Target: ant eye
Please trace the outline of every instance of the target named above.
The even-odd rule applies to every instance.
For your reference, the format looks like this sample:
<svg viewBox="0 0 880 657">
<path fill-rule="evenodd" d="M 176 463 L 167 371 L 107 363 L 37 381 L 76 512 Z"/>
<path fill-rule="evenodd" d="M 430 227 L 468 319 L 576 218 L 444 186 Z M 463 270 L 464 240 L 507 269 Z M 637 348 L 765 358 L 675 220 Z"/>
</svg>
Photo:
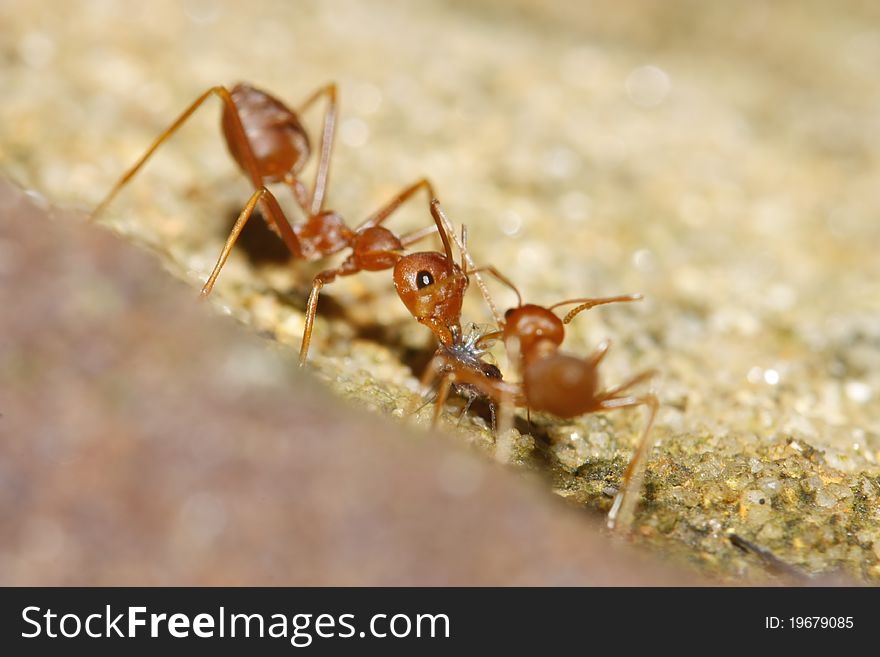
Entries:
<svg viewBox="0 0 880 657">
<path fill-rule="evenodd" d="M 434 283 L 434 279 L 431 273 L 427 271 L 423 270 L 417 273 L 416 280 L 417 288 L 422 289 Z"/>
</svg>

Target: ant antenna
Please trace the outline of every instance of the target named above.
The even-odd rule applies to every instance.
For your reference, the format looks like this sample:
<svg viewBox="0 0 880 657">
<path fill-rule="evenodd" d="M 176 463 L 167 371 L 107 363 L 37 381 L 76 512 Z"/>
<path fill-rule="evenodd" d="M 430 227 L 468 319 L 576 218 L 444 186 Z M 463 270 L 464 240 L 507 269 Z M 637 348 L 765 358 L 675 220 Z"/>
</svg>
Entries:
<svg viewBox="0 0 880 657">
<path fill-rule="evenodd" d="M 438 199 L 434 197 L 431 201 L 431 213 L 437 226 L 444 248 L 446 255 L 448 268 L 450 275 L 454 275 L 454 263 L 452 250 L 448 234 L 450 227 L 448 220 L 443 212 Z"/>
<path fill-rule="evenodd" d="M 474 278 L 481 293 L 490 309 L 496 324 L 503 325 L 503 320 L 481 276 L 464 243 L 460 242 L 452 224 L 442 209 L 438 200 L 432 201 L 432 215 L 434 211 L 434 203 L 436 203 L 437 214 L 444 225 L 449 234 L 456 243 L 462 255 L 463 262 L 467 263 L 470 273 L 474 274 Z M 440 231 L 442 236 L 444 231 Z"/>
<path fill-rule="evenodd" d="M 461 245 L 460 252 L 462 256 L 462 262 L 461 267 L 463 271 L 467 272 L 466 254 L 468 254 L 467 245 L 467 226 L 464 224 L 462 224 L 461 229 Z"/>
<path fill-rule="evenodd" d="M 619 302 L 630 302 L 642 300 L 644 298 L 642 294 L 635 294 L 601 298 L 585 298 L 571 299 L 558 302 L 546 308 L 551 310 L 557 307 L 574 303 L 581 304 L 568 312 L 562 320 L 564 324 L 570 323 L 574 317 L 583 311 L 601 305 Z"/>
<path fill-rule="evenodd" d="M 513 291 L 517 298 L 517 308 L 522 307 L 523 303 L 521 293 L 513 282 L 494 267 L 490 265 L 485 265 L 469 271 L 466 273 L 471 274 L 477 274 L 484 271 L 492 275 L 497 280 Z"/>
</svg>

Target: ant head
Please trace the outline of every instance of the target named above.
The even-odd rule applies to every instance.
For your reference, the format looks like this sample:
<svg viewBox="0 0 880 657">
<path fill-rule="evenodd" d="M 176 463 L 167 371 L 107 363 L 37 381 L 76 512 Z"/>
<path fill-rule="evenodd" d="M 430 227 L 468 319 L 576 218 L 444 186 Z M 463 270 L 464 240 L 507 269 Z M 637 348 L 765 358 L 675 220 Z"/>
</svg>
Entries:
<svg viewBox="0 0 880 657">
<path fill-rule="evenodd" d="M 515 336 L 519 341 L 521 353 L 525 355 L 531 352 L 541 341 L 548 341 L 557 346 L 561 345 L 564 338 L 564 326 L 562 321 L 548 309 L 534 304 L 527 304 L 508 310 L 505 314 L 505 321 L 503 337 L 505 341 Z"/>
<path fill-rule="evenodd" d="M 431 329 L 441 344 L 445 346 L 453 345 L 461 339 L 460 317 L 464 294 L 469 282 L 460 267 L 439 252 L 420 252 L 401 257 L 395 265 L 393 276 L 395 288 L 401 300 L 416 320 Z"/>
</svg>

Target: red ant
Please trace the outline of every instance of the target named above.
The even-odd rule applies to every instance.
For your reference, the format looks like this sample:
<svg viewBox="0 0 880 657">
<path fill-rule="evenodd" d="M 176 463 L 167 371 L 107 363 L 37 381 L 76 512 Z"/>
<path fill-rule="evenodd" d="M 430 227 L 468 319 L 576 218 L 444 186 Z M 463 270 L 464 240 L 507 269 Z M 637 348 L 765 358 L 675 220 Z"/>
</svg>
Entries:
<svg viewBox="0 0 880 657">
<path fill-rule="evenodd" d="M 445 217 L 437 199 L 431 199 L 431 212 L 444 245 L 445 254 L 434 252 L 419 252 L 402 257 L 394 267 L 394 286 L 401 300 L 416 320 L 430 329 L 438 339 L 439 345 L 434 360 L 440 367 L 439 372 L 445 375 L 447 370 L 440 363 L 447 363 L 450 368 L 467 367 L 477 375 L 500 381 L 502 373 L 496 366 L 484 360 L 484 343 L 477 334 L 463 336 L 460 319 L 464 295 L 469 284 L 468 274 L 478 275 L 479 269 L 466 270 L 465 249 L 461 266 L 455 263 L 448 235 L 449 227 L 442 224 Z M 468 382 L 462 382 L 458 387 L 470 398 L 462 416 L 477 397 L 485 397 L 478 388 Z M 440 387 L 435 404 L 434 425 L 447 398 L 450 385 Z M 494 404 L 490 401 L 493 430 L 495 423 Z M 466 231 L 463 226 L 463 241 L 466 241 Z M 428 381 L 423 381 L 423 387 L 427 387 Z"/>
<path fill-rule="evenodd" d="M 337 107 L 335 84 L 329 84 L 313 93 L 295 112 L 270 94 L 245 84 L 237 84 L 230 91 L 222 86 L 212 87 L 202 94 L 164 131 L 157 137 L 145 153 L 117 182 L 91 216 L 97 216 L 165 141 L 213 94 L 224 102 L 221 125 L 228 150 L 240 168 L 249 178 L 255 190 L 234 225 L 213 270 L 201 290 L 202 298 L 210 294 L 231 250 L 258 203 L 267 223 L 296 258 L 315 261 L 349 248 L 352 252 L 339 267 L 323 271 L 315 276 L 308 302 L 299 362 L 302 366 L 306 361 L 321 287 L 341 276 L 348 276 L 363 271 L 378 271 L 392 268 L 409 245 L 429 235 L 435 230 L 434 225 L 399 237 L 381 225 L 400 205 L 421 189 L 426 189 L 429 199 L 434 197 L 433 187 L 427 179 L 422 179 L 404 189 L 354 229 L 349 228 L 339 214 L 323 208 L 335 131 Z M 324 114 L 316 174 L 310 191 L 298 176 L 311 155 L 311 143 L 299 117 L 321 97 L 327 97 L 327 107 Z M 291 226 L 273 193 L 265 186 L 272 183 L 285 183 L 307 218 L 301 223 Z"/>
<path fill-rule="evenodd" d="M 604 304 L 642 300 L 639 294 L 600 298 L 569 299 L 547 307 L 522 303 L 521 294 L 514 284 L 492 266 L 462 272 L 473 274 L 481 270 L 493 275 L 516 293 L 518 306 L 507 311 L 497 330 L 485 334 L 469 344 L 442 342 L 422 381 L 424 387 L 438 377 L 442 379 L 434 416 L 435 423 L 439 415 L 439 405 L 445 401 L 450 385 L 468 386 L 498 405 L 502 410 L 501 435 L 512 423 L 509 418 L 513 406 L 525 407 L 529 411 L 541 411 L 566 419 L 597 412 L 646 405 L 650 412 L 635 454 L 624 472 L 622 483 L 608 516 L 608 527 L 629 528 L 642 486 L 650 444 L 649 436 L 659 404 L 654 394 L 632 395 L 628 391 L 656 374 L 653 370 L 646 371 L 615 387 L 603 391 L 599 389 L 598 368 L 610 348 L 610 342 L 604 342 L 589 356 L 582 358 L 562 352 L 559 348 L 564 338 L 564 326 L 582 311 Z M 485 351 L 486 342 L 502 338 L 509 354 L 520 374 L 520 382 L 512 383 L 488 374 L 480 355 Z M 455 233 L 437 201 L 432 201 L 432 215 L 455 237 Z M 555 308 L 570 304 L 579 304 L 562 319 L 551 312 Z M 459 246 L 464 261 L 468 261 L 465 231 Z M 447 325 L 459 326 L 459 317 L 443 316 Z M 494 314 L 494 304 L 487 298 Z M 461 301 L 455 306 L 460 311 Z"/>
</svg>

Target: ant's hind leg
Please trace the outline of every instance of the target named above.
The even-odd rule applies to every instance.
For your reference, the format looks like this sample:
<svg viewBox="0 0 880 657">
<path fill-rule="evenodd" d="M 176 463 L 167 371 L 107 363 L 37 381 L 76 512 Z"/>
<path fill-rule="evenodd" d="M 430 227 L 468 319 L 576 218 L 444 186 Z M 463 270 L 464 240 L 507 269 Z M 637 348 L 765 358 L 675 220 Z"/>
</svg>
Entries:
<svg viewBox="0 0 880 657">
<path fill-rule="evenodd" d="M 256 193 L 264 187 L 264 182 L 256 159 L 242 123 L 238 109 L 228 89 L 223 86 L 214 86 L 203 93 L 172 122 L 153 142 L 144 154 L 125 172 L 91 214 L 89 219 L 94 220 L 101 214 L 120 191 L 146 163 L 158 148 L 173 135 L 210 96 L 215 95 L 220 98 L 232 120 L 236 145 L 242 156 L 242 163 Z M 299 241 L 273 195 L 263 195 L 261 201 L 267 220 L 293 254 L 300 258 L 302 253 Z"/>
<path fill-rule="evenodd" d="M 652 393 L 639 397 L 617 398 L 600 403 L 600 410 L 647 405 L 649 410 L 647 420 L 636 450 L 623 475 L 619 489 L 607 518 L 607 525 L 610 529 L 622 534 L 628 533 L 631 527 L 636 506 L 641 495 L 647 464 L 647 458 L 651 448 L 650 435 L 659 406 L 659 401 Z"/>
<path fill-rule="evenodd" d="M 204 92 L 156 138 L 147 150 L 123 175 L 114 185 L 108 193 L 91 214 L 92 219 L 100 215 L 114 198 L 122 187 L 136 174 L 159 147 L 163 143 L 174 134 L 179 127 L 212 95 L 217 95 L 229 106 L 230 110 L 238 112 L 227 89 L 221 86 L 215 86 Z"/>
</svg>

